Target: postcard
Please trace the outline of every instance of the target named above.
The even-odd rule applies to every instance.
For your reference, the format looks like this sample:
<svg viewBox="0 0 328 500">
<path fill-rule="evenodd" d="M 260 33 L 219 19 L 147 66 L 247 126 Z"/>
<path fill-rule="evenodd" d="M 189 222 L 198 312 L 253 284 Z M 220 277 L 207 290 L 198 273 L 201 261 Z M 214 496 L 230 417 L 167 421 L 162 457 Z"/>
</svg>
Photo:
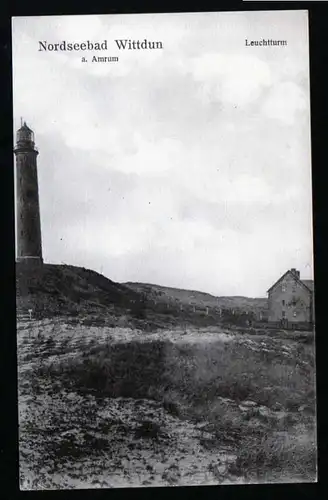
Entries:
<svg viewBox="0 0 328 500">
<path fill-rule="evenodd" d="M 302 482 L 317 482 L 315 315 L 313 261 L 308 11 L 273 11 L 18 17 L 12 19 L 13 59 L 13 106 L 14 124 L 13 165 L 15 176 L 18 400 L 19 408 L 19 473 L 21 490 L 78 489 Z"/>
</svg>

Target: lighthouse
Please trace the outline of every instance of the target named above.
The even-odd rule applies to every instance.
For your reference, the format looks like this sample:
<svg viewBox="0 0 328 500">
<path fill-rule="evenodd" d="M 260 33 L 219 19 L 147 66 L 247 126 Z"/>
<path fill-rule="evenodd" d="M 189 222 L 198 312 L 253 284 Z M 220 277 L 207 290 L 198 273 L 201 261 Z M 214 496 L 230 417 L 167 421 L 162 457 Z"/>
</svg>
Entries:
<svg viewBox="0 0 328 500">
<path fill-rule="evenodd" d="M 42 264 L 42 251 L 41 230 L 38 183 L 37 164 L 38 151 L 35 146 L 33 131 L 24 122 L 21 127 L 17 132 L 16 143 L 14 150 L 16 158 L 16 258 L 18 262 Z"/>
</svg>

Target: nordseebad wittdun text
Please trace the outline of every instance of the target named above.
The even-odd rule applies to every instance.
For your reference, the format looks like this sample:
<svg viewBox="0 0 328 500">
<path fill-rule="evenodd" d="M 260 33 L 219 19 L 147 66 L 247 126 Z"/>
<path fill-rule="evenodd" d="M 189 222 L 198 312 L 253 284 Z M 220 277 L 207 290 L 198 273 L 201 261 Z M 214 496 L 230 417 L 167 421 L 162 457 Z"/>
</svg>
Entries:
<svg viewBox="0 0 328 500">
<path fill-rule="evenodd" d="M 107 48 L 108 41 L 106 40 L 95 42 L 88 40 L 84 42 L 71 42 L 63 41 L 56 43 L 49 43 L 46 41 L 39 41 L 39 51 L 82 51 L 105 50 L 109 49 Z M 162 49 L 164 44 L 160 41 L 150 41 L 146 39 L 142 40 L 121 39 L 119 40 L 114 40 L 118 49 L 121 50 L 129 50 Z"/>
</svg>

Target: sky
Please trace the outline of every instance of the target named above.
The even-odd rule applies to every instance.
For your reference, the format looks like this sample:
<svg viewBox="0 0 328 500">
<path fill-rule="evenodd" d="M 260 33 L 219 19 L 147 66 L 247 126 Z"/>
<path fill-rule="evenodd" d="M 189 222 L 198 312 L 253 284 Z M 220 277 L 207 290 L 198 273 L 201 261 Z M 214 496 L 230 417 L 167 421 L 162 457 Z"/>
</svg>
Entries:
<svg viewBox="0 0 328 500">
<path fill-rule="evenodd" d="M 309 88 L 308 21 L 306 11 L 259 12 L 33 17 L 13 18 L 13 107 L 15 133 L 22 117 L 34 131 L 36 144 L 39 150 L 38 167 L 43 253 L 44 262 L 81 266 L 95 270 L 118 282 L 135 281 L 202 291 L 218 295 L 240 295 L 264 297 L 268 288 L 289 268 L 298 268 L 303 279 L 313 278 L 311 157 Z M 39 51 L 39 41 L 62 42 L 108 41 L 108 52 L 57 52 Z M 116 46 L 115 39 L 162 41 L 163 49 L 121 51 Z M 287 46 L 246 46 L 245 41 L 263 39 L 287 40 Z M 91 63 L 93 56 L 119 56 L 119 62 Z"/>
</svg>

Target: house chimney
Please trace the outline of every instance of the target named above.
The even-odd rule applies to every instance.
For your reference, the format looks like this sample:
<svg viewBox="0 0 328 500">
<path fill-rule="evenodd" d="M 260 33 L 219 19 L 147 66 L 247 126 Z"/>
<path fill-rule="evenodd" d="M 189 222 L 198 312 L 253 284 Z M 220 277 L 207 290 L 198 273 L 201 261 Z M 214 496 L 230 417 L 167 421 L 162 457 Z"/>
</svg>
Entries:
<svg viewBox="0 0 328 500">
<path fill-rule="evenodd" d="M 291 268 L 291 270 L 290 270 L 293 274 L 297 276 L 297 278 L 300 278 L 300 271 L 296 270 L 295 268 Z"/>
</svg>

